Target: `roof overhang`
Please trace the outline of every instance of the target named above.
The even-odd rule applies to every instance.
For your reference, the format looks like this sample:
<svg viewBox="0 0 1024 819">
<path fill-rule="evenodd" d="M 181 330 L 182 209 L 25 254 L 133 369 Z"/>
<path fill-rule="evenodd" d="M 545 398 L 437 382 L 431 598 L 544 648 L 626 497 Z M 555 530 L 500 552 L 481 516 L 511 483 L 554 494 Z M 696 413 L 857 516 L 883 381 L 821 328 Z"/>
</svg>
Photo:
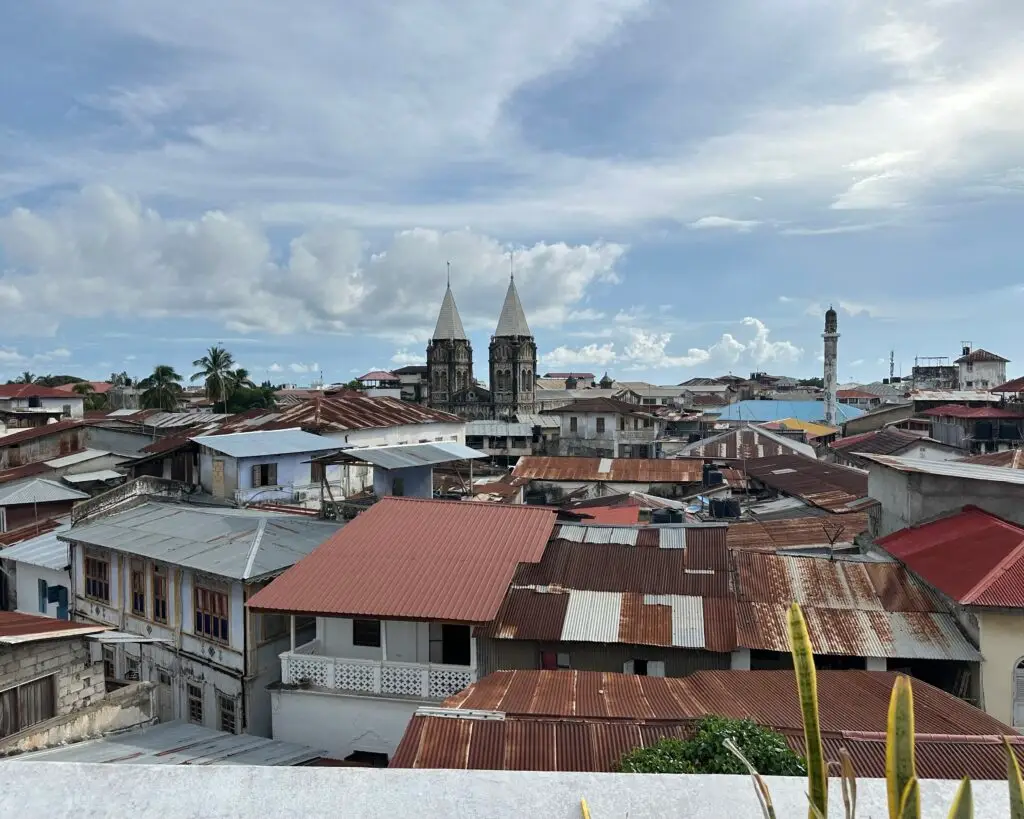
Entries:
<svg viewBox="0 0 1024 819">
<path fill-rule="evenodd" d="M 88 639 L 97 642 L 105 644 L 148 643 L 169 643 L 173 641 L 169 638 L 149 637 L 128 632 L 112 630 L 102 632 L 88 635 Z"/>
<path fill-rule="evenodd" d="M 23 634 L 7 635 L 0 635 L 0 644 L 15 645 L 32 642 L 36 642 L 73 637 L 86 637 L 101 632 L 109 630 L 110 626 L 88 626 L 81 624 L 69 624 L 67 629 L 48 630 Z"/>
</svg>

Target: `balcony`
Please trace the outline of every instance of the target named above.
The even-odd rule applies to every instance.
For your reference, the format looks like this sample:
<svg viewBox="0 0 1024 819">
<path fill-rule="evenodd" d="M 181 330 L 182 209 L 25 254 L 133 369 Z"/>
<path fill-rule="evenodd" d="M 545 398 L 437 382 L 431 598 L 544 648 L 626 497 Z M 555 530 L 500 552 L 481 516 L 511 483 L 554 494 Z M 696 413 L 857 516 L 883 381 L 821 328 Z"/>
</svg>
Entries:
<svg viewBox="0 0 1024 819">
<path fill-rule="evenodd" d="M 283 684 L 306 685 L 317 689 L 362 694 L 408 697 L 425 700 L 442 700 L 461 690 L 476 680 L 475 671 L 468 666 L 398 662 L 329 657 L 320 655 L 320 642 L 315 640 L 280 655 L 282 666 L 281 671 Z"/>
</svg>

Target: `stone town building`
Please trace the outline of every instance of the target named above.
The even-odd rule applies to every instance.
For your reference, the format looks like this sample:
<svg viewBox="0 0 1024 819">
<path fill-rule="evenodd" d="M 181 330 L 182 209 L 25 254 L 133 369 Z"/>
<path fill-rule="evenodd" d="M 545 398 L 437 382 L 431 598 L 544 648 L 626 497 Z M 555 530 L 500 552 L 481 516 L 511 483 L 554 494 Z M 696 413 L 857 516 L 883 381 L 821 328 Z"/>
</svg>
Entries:
<svg viewBox="0 0 1024 819">
<path fill-rule="evenodd" d="M 472 345 L 465 332 L 450 285 L 446 289 L 434 333 L 427 347 L 427 361 L 430 396 L 430 406 L 471 419 L 507 419 L 519 413 L 531 413 L 536 411 L 536 393 L 537 349 L 514 282 L 511 278 L 496 329 L 490 341 L 488 369 L 490 389 L 483 388 L 474 378 Z"/>
</svg>

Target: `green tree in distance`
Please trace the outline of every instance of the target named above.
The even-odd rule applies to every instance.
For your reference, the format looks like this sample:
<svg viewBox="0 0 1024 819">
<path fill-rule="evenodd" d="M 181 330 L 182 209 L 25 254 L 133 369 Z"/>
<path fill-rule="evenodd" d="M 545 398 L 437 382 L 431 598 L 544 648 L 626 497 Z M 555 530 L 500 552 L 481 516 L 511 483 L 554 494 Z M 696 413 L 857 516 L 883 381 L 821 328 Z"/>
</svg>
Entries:
<svg viewBox="0 0 1024 819">
<path fill-rule="evenodd" d="M 192 365 L 199 369 L 190 378 L 191 382 L 203 381 L 207 398 L 215 403 L 223 403 L 226 410 L 228 397 L 235 383 L 234 359 L 231 353 L 221 346 L 215 345 L 210 347 L 204 356 L 194 361 Z"/>
<path fill-rule="evenodd" d="M 151 409 L 174 410 L 178 408 L 180 397 L 182 392 L 181 375 L 177 373 L 171 365 L 157 365 L 151 375 L 141 381 L 138 386 L 144 391 L 140 397 L 140 404 L 143 408 Z"/>
</svg>

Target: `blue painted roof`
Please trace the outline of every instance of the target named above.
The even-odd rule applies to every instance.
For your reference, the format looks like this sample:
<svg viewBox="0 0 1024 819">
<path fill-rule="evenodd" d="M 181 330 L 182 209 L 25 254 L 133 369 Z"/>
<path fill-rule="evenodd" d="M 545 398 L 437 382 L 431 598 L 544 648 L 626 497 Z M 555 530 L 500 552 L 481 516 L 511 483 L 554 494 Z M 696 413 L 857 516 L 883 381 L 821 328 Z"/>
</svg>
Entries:
<svg viewBox="0 0 1024 819">
<path fill-rule="evenodd" d="M 823 422 L 825 413 L 824 401 L 744 400 L 724 407 L 718 421 L 741 421 L 764 422 L 780 420 L 786 418 L 795 418 L 802 421 L 815 422 Z M 864 410 L 844 404 L 836 404 L 837 422 L 841 423 L 865 414 Z"/>
</svg>

